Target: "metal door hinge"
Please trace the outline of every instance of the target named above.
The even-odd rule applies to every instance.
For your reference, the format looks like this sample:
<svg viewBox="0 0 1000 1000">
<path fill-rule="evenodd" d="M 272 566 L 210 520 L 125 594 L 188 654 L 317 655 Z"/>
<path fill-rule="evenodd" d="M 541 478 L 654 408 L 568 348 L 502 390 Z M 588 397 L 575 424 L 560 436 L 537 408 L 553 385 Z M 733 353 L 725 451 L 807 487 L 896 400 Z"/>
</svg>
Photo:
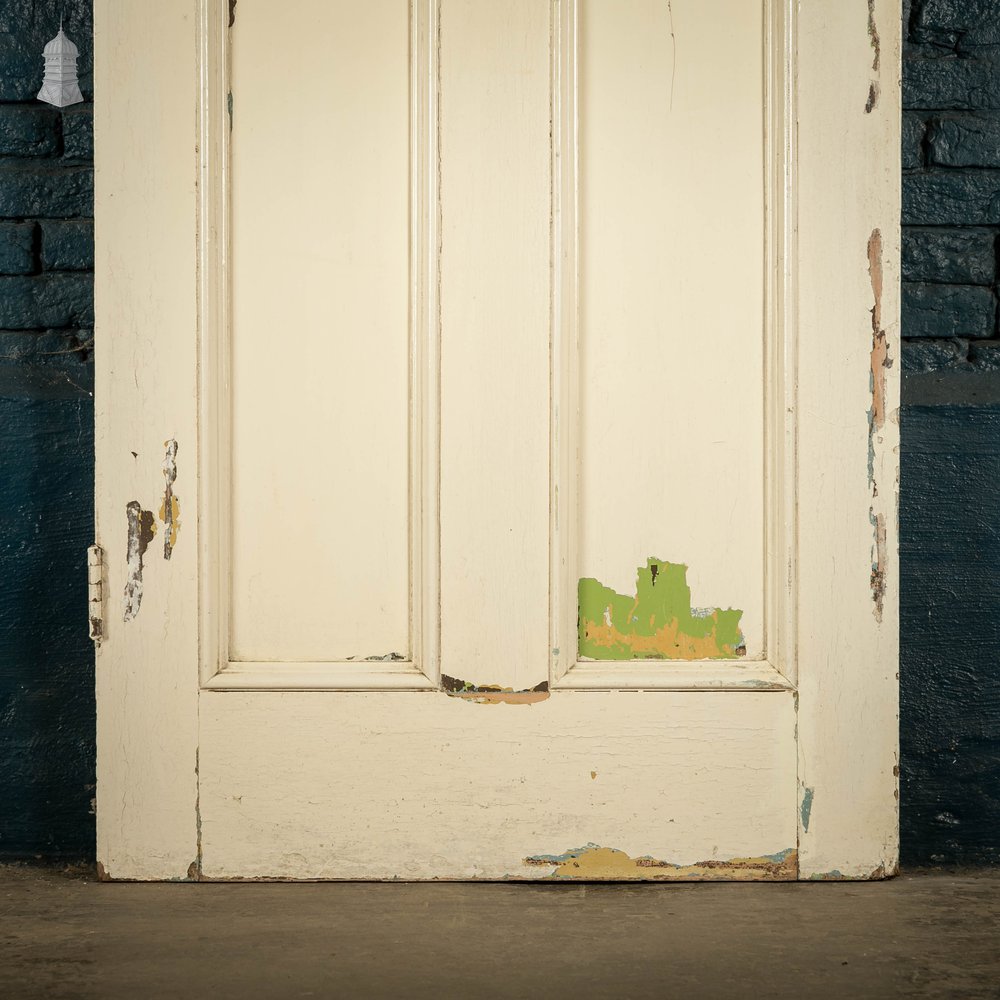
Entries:
<svg viewBox="0 0 1000 1000">
<path fill-rule="evenodd" d="M 88 548 L 88 604 L 89 638 L 99 646 L 103 636 L 104 617 L 103 612 L 103 551 L 101 547 L 95 544 Z"/>
</svg>

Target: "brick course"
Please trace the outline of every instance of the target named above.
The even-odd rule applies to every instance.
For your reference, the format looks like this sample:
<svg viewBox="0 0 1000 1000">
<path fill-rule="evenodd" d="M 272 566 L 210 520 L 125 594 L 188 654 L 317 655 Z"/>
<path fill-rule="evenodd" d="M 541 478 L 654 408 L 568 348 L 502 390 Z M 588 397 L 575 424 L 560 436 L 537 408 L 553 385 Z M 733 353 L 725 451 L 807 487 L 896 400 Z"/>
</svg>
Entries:
<svg viewBox="0 0 1000 1000">
<path fill-rule="evenodd" d="M 1000 6 L 993 0 L 910 0 L 904 5 L 903 142 L 903 367 L 909 373 L 987 368 L 997 353 L 990 348 L 970 350 L 971 341 L 997 343 L 997 245 L 1000 234 Z"/>
</svg>

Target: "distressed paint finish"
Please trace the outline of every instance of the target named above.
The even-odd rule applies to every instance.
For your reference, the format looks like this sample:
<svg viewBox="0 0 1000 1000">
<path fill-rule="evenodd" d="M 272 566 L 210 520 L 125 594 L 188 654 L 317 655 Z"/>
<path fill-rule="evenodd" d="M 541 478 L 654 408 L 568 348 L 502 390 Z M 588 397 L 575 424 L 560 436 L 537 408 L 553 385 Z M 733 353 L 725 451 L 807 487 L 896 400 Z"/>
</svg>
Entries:
<svg viewBox="0 0 1000 1000">
<path fill-rule="evenodd" d="M 884 331 L 887 358 L 899 357 L 899 255 L 900 5 L 898 0 L 874 0 L 872 16 L 878 27 L 880 94 L 869 114 L 860 98 L 872 81 L 874 48 L 863 6 L 827 1 L 798 5 L 797 292 L 799 322 L 798 517 L 798 730 L 800 791 L 814 789 L 809 811 L 800 820 L 798 849 L 801 878 L 837 871 L 847 878 L 869 878 L 873 872 L 893 873 L 898 858 L 897 753 L 898 575 L 896 571 L 899 366 L 881 365 L 878 331 Z M 878 556 L 878 514 L 884 514 L 885 545 Z M 872 562 L 882 570 L 873 592 Z M 875 597 L 881 599 L 881 621 L 877 620 Z"/>
<path fill-rule="evenodd" d="M 528 705 L 547 700 L 550 696 L 548 681 L 540 682 L 537 686 L 529 690 L 517 691 L 497 685 L 478 685 L 442 674 L 441 681 L 443 690 L 451 696 L 479 704 L 505 704 Z"/>
<path fill-rule="evenodd" d="M 100 136 L 95 185 L 96 235 L 96 330 L 102 346 L 95 361 L 96 541 L 105 551 L 106 591 L 119 601 L 128 576 L 125 506 L 132 499 L 151 506 L 163 487 L 164 438 L 179 440 L 192 470 L 197 468 L 197 259 L 195 158 L 198 81 L 195 4 L 138 5 L 129 0 L 95 0 L 95 35 L 116 43 L 95 47 L 95 129 Z M 191 668 L 197 662 L 197 525 L 194 517 L 186 528 L 191 544 L 176 547 L 170 561 L 145 557 L 141 614 L 125 625 L 117 613 L 105 616 L 105 634 L 97 654 L 97 858 L 108 878 L 184 878 L 197 852 L 197 678 Z"/>
<path fill-rule="evenodd" d="M 702 861 L 687 865 L 680 865 L 647 856 L 632 857 L 620 850 L 589 844 L 584 847 L 556 855 L 531 856 L 524 860 L 527 865 L 553 869 L 544 877 L 555 880 L 610 881 L 794 881 L 798 876 L 797 853 L 794 848 L 788 848 L 774 854 L 760 857 Z"/>
<path fill-rule="evenodd" d="M 159 516 L 165 527 L 163 547 L 163 555 L 166 560 L 170 559 L 176 542 L 180 527 L 180 511 L 179 500 L 174 493 L 173 489 L 177 474 L 177 463 L 178 441 L 171 439 L 164 443 L 166 448 L 163 470 L 165 481 L 164 498 L 159 511 Z"/>
<path fill-rule="evenodd" d="M 580 578 L 594 578 L 620 594 L 630 595 L 636 566 L 652 553 L 688 565 L 688 581 L 699 604 L 731 603 L 745 612 L 742 624 L 748 657 L 761 656 L 764 645 L 766 483 L 765 400 L 765 246 L 767 174 L 764 35 L 767 18 L 760 0 L 577 0 L 578 43 L 576 108 L 566 112 L 579 141 L 559 157 L 576 177 L 575 192 L 576 246 L 562 247 L 564 269 L 576 273 L 576 330 L 567 333 L 567 364 L 574 388 L 558 402 L 565 426 L 560 438 L 575 466 L 560 482 L 560 523 L 570 517 L 566 557 L 575 563 L 565 597 L 569 634 L 555 644 L 569 652 L 577 627 L 576 590 Z M 649 649 L 638 656 L 690 657 L 664 635 L 665 650 Z M 728 655 L 709 648 L 706 658 Z"/>
<path fill-rule="evenodd" d="M 799 139 L 799 213 L 782 267 L 798 277 L 799 477 L 797 596 L 799 689 L 684 690 L 560 691 L 508 711 L 486 711 L 460 703 L 540 696 L 550 649 L 547 616 L 548 325 L 551 312 L 549 0 L 496 4 L 442 0 L 441 235 L 441 486 L 442 644 L 449 676 L 485 678 L 454 691 L 210 690 L 197 687 L 200 535 L 218 482 L 199 482 L 199 517 L 188 516 L 192 543 L 174 549 L 171 562 L 149 560 L 142 616 L 110 631 L 99 653 L 100 740 L 99 861 L 110 878 L 534 879 L 581 861 L 601 878 L 694 871 L 713 877 L 768 878 L 784 865 L 790 877 L 838 872 L 850 878 L 890 873 L 895 865 L 894 738 L 895 607 L 894 519 L 886 518 L 886 586 L 881 624 L 872 615 L 866 408 L 871 404 L 871 282 L 858 255 L 875 227 L 883 233 L 882 321 L 890 346 L 895 338 L 898 198 L 887 182 L 896 150 L 894 73 L 899 41 L 885 30 L 887 3 L 877 2 L 885 83 L 877 109 L 866 115 L 855 98 L 858 81 L 870 79 L 871 52 L 862 17 L 833 0 L 804 5 L 798 39 L 799 111 L 768 149 Z M 113 589 L 125 586 L 121 506 L 162 480 L 164 413 L 191 469 L 199 469 L 195 193 L 195 26 L 186 12 L 98 0 L 99 17 L 125 43 L 102 51 L 98 198 L 101 326 L 125 332 L 98 359 L 99 532 Z M 895 369 L 887 371 L 884 426 L 875 447 L 874 481 L 895 483 Z M 696 89 L 682 0 L 676 0 L 677 114 Z M 730 505 L 764 504 L 757 470 L 725 497 Z M 737 398 L 704 411 L 728 428 L 746 416 Z M 760 380 L 731 370 L 732 384 L 761 396 Z M 583 841 L 597 846 L 543 866 L 525 859 L 557 859 Z M 157 121 L 130 112 L 156 95 Z M 747 81 L 712 76 L 712 83 L 735 91 Z M 124 253 L 142 241 L 152 243 L 148 259 Z M 212 1 L 207 8 L 224 25 L 227 7 Z M 654 238 L 672 242 L 676 233 L 658 226 Z M 802 788 L 814 790 L 805 823 Z M 604 357 L 604 375 L 614 375 L 614 352 Z M 719 662 L 719 677 L 744 665 Z"/>
<path fill-rule="evenodd" d="M 681 865 L 761 857 L 795 841 L 794 697 L 791 692 L 658 692 L 556 692 L 542 704 L 490 710 L 437 692 L 349 692 L 319 696 L 305 692 L 207 692 L 202 700 L 200 761 L 202 870 L 206 877 L 482 879 L 537 879 L 547 871 L 523 861 L 527 857 L 559 854 L 584 840 L 611 846 L 634 858 L 649 856 Z"/>
<path fill-rule="evenodd" d="M 127 537 L 126 551 L 127 573 L 124 595 L 124 608 L 123 621 L 128 622 L 135 619 L 141 607 L 144 586 L 143 581 L 144 559 L 148 546 L 157 531 L 153 511 L 144 510 L 138 501 L 132 500 L 126 505 Z"/>
<path fill-rule="evenodd" d="M 874 75 L 869 84 L 869 89 L 865 107 L 865 113 L 870 114 L 876 109 L 880 96 L 880 84 L 879 79 L 881 60 L 881 40 L 877 25 L 876 10 L 876 0 L 868 0 L 868 21 L 867 28 L 873 55 L 871 69 Z"/>
<path fill-rule="evenodd" d="M 876 447 L 882 445 L 886 416 L 887 371 L 894 364 L 889 352 L 889 344 L 882 318 L 882 303 L 884 286 L 883 241 L 881 230 L 877 228 L 872 232 L 867 245 L 868 267 L 873 298 L 871 313 L 872 343 L 870 373 L 871 406 L 868 411 L 869 434 L 868 453 L 868 473 L 872 496 L 872 505 L 869 516 L 873 531 L 871 580 L 873 613 L 877 622 L 882 621 L 886 585 L 887 559 L 887 543 L 886 516 L 875 476 Z"/>
<path fill-rule="evenodd" d="M 599 660 L 625 660 L 646 658 L 691 660 L 728 659 L 745 655 L 746 650 L 740 626 L 743 611 L 717 608 L 692 609 L 686 566 L 651 557 L 637 569 L 635 596 L 621 595 L 592 578 L 581 579 L 578 588 L 579 618 L 579 656 Z"/>
</svg>

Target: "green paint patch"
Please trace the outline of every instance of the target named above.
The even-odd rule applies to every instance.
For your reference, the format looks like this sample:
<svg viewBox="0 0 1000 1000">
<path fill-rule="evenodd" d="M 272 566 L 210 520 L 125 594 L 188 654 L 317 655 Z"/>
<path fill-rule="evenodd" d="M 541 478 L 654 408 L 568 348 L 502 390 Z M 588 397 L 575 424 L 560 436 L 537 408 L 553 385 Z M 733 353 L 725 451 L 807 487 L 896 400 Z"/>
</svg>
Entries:
<svg viewBox="0 0 1000 1000">
<path fill-rule="evenodd" d="M 686 580 L 687 566 L 649 557 L 645 567 L 638 567 L 636 595 L 621 595 L 592 577 L 580 579 L 578 589 L 578 608 L 579 656 L 599 660 L 664 659 L 692 660 L 701 659 L 733 659 L 746 655 L 745 641 L 740 628 L 742 610 L 716 608 L 696 609 L 691 607 L 691 594 Z"/>
</svg>

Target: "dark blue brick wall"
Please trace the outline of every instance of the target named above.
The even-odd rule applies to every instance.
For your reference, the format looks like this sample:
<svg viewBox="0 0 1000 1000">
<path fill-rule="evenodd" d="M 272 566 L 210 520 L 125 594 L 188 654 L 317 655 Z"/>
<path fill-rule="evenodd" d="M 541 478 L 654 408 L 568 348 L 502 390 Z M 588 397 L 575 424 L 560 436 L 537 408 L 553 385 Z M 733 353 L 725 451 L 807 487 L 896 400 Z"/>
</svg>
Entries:
<svg viewBox="0 0 1000 1000">
<path fill-rule="evenodd" d="M 903 864 L 1000 862 L 1000 454 L 1000 341 L 997 328 L 998 244 L 1000 237 L 1000 3 L 995 0 L 914 0 L 906 3 L 903 85 L 903 391 L 900 502 L 901 616 L 901 824 Z"/>
<path fill-rule="evenodd" d="M 93 856 L 95 770 L 93 652 L 86 637 L 86 548 L 93 540 L 93 401 L 92 397 L 93 259 L 91 56 L 93 50 L 90 0 L 0 0 L 0 579 L 0 784 L 0 858 L 86 859 Z M 41 49 L 57 30 L 62 12 L 66 31 L 80 49 L 81 82 L 88 102 L 61 111 L 34 100 L 41 81 Z"/>
</svg>

